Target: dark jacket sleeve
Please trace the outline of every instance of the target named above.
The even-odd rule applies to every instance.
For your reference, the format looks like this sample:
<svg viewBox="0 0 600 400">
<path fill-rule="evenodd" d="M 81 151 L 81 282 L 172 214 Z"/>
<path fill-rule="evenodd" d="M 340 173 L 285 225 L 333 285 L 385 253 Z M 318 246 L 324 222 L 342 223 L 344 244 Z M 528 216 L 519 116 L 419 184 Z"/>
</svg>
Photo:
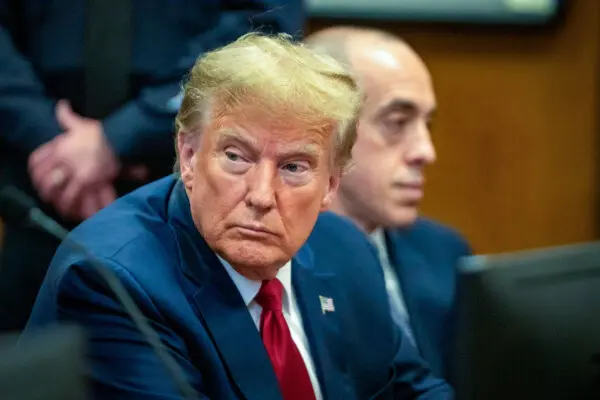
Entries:
<svg viewBox="0 0 600 400">
<path fill-rule="evenodd" d="M 305 18 L 302 0 L 223 0 L 220 13 L 217 17 L 218 21 L 214 28 L 190 39 L 187 48 L 187 54 L 178 61 L 164 84 L 144 88 L 138 97 L 125 105 L 103 121 L 104 131 L 110 143 L 120 157 L 128 159 L 142 160 L 172 151 L 174 127 L 173 119 L 179 107 L 178 96 L 180 89 L 180 81 L 193 65 L 196 59 L 203 53 L 227 44 L 243 34 L 256 29 L 267 32 L 283 32 L 295 35 L 299 34 L 303 28 Z"/>
<path fill-rule="evenodd" d="M 394 361 L 394 399 L 442 400 L 454 399 L 454 393 L 452 389 L 444 380 L 434 377 L 431 371 L 418 353 L 418 351 L 400 328 L 397 329 L 398 349 Z"/>
<path fill-rule="evenodd" d="M 14 44 L 9 29 L 16 26 L 18 22 L 8 1 L 0 1 L 0 146 L 7 146 L 12 150 L 26 154 L 30 153 L 42 144 L 50 140 L 60 133 L 60 128 L 54 114 L 55 103 L 46 95 L 44 86 L 37 76 L 31 64 L 18 50 Z"/>
<path fill-rule="evenodd" d="M 145 339 L 135 326 L 94 268 L 84 262 L 78 265 L 71 265 L 61 279 L 58 287 L 57 308 L 57 321 L 73 323 L 86 327 L 87 349 L 86 355 L 91 365 L 91 388 L 95 399 L 131 399 L 174 400 L 183 398 L 176 388 L 171 376 Z M 143 295 L 143 291 L 132 276 L 117 263 L 107 258 L 101 261 L 115 272 L 155 331 L 159 333 L 161 341 L 187 377 L 187 381 L 200 392 L 202 388 L 201 374 L 191 364 L 182 341 L 164 322 L 150 300 Z M 199 399 L 208 399 L 200 393 Z"/>
</svg>

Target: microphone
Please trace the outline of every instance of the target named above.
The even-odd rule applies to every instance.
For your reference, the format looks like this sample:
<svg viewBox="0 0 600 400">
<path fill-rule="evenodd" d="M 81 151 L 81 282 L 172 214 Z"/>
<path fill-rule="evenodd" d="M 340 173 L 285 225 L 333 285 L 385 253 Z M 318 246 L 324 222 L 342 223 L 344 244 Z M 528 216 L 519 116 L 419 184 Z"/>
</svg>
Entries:
<svg viewBox="0 0 600 400">
<path fill-rule="evenodd" d="M 168 372 L 175 383 L 180 393 L 185 399 L 192 400 L 199 399 L 198 395 L 188 382 L 184 372 L 179 365 L 166 349 L 159 336 L 152 328 L 127 291 L 113 271 L 107 267 L 96 257 L 83 246 L 72 240 L 68 235 L 69 231 L 47 215 L 38 207 L 33 199 L 14 187 L 8 186 L 0 190 L 0 212 L 5 221 L 17 224 L 25 223 L 42 231 L 60 240 L 66 245 L 85 256 L 93 267 L 106 283 L 126 312 L 138 330 L 151 347 Z"/>
</svg>

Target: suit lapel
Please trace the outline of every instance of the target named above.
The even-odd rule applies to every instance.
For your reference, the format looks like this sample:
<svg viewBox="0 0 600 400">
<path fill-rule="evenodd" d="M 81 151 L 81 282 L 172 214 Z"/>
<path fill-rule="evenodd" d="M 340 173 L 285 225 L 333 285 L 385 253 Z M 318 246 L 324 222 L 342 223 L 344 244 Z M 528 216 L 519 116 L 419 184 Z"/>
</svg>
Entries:
<svg viewBox="0 0 600 400">
<path fill-rule="evenodd" d="M 345 305 L 341 293 L 335 287 L 335 274 L 327 272 L 318 272 L 314 264 L 313 253 L 306 244 L 293 260 L 292 271 L 292 282 L 300 311 L 302 315 L 303 327 L 310 345 L 310 351 L 316 370 L 324 399 L 332 400 L 347 398 L 344 394 L 348 385 L 344 383 L 344 371 L 339 371 L 337 365 L 332 361 L 336 358 L 333 353 L 339 357 L 348 349 L 344 349 L 341 329 L 342 325 L 340 319 L 345 310 L 339 308 Z M 323 311 L 321 298 L 333 300 L 334 311 Z M 344 368 L 346 363 L 342 362 Z"/>
<path fill-rule="evenodd" d="M 421 254 L 416 251 L 407 241 L 400 232 L 392 231 L 386 231 L 386 245 L 389 253 L 390 259 L 398 275 L 403 297 L 405 302 L 410 319 L 410 325 L 414 332 L 418 348 L 424 359 L 432 359 L 430 355 L 435 356 L 435 347 L 431 340 L 431 336 L 428 332 L 427 326 L 426 315 L 419 306 L 419 299 L 428 289 L 423 286 L 427 284 L 421 277 L 422 273 L 427 270 L 427 265 Z"/>
<path fill-rule="evenodd" d="M 226 274 L 214 273 L 210 282 L 198 290 L 194 296 L 194 300 L 219 352 L 231 375 L 233 381 L 248 400 L 281 399 L 277 379 L 259 333 L 252 319 L 242 298 L 219 261 L 215 260 L 218 265 L 214 265 L 215 270 L 221 270 Z"/>
<path fill-rule="evenodd" d="M 189 207 L 189 202 L 182 185 L 178 183 L 174 188 L 169 204 L 169 213 L 170 223 L 177 226 L 176 232 L 180 246 L 181 262 L 184 274 L 194 282 L 195 291 L 191 296 L 199 314 L 231 377 L 231 381 L 247 400 L 282 400 L 276 376 L 258 330 L 255 325 L 239 292 L 225 269 L 194 226 Z"/>
</svg>

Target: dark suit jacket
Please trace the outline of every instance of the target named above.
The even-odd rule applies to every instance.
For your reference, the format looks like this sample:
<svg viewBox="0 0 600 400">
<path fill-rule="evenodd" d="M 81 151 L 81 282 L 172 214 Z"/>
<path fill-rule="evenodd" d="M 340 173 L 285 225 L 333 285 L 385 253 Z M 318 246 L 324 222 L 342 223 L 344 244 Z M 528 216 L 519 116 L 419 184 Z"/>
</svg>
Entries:
<svg viewBox="0 0 600 400">
<path fill-rule="evenodd" d="M 469 245 L 458 233 L 436 222 L 421 217 L 411 228 L 400 230 L 388 230 L 386 234 L 387 246 L 390 253 L 390 261 L 396 269 L 412 327 L 421 354 L 437 376 L 448 377 L 451 353 L 454 346 L 455 320 L 455 302 L 457 278 L 457 265 L 458 259 L 471 253 Z"/>
<path fill-rule="evenodd" d="M 183 368 L 193 386 L 209 399 L 246 399 L 267 400 L 280 398 L 276 378 L 259 334 L 239 293 L 225 270 L 196 229 L 191 218 L 187 196 L 181 184 L 170 176 L 122 198 L 74 230 L 70 237 L 84 245 L 118 275 L 171 353 Z M 328 213 L 320 217 L 311 240 L 325 243 L 314 252 L 309 245 L 304 245 L 292 261 L 292 280 L 322 390 L 326 399 L 450 399 L 450 390 L 443 382 L 432 377 L 408 341 L 392 323 L 382 277 L 375 253 L 363 234 L 349 222 Z M 89 353 L 96 396 L 109 399 L 177 399 L 172 383 L 155 356 L 83 256 L 62 245 L 55 256 L 22 339 L 35 329 L 57 321 L 75 321 L 85 326 L 90 339 Z M 319 295 L 333 299 L 335 311 L 322 313 Z"/>
</svg>

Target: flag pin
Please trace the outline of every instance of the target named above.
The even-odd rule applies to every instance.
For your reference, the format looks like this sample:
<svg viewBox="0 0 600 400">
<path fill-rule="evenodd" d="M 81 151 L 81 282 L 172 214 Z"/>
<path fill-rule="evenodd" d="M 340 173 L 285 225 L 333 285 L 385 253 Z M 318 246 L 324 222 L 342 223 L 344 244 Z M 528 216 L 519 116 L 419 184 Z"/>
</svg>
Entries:
<svg viewBox="0 0 600 400">
<path fill-rule="evenodd" d="M 333 299 L 319 295 L 319 297 L 322 313 L 324 314 L 327 312 L 334 312 L 335 310 Z"/>
</svg>

